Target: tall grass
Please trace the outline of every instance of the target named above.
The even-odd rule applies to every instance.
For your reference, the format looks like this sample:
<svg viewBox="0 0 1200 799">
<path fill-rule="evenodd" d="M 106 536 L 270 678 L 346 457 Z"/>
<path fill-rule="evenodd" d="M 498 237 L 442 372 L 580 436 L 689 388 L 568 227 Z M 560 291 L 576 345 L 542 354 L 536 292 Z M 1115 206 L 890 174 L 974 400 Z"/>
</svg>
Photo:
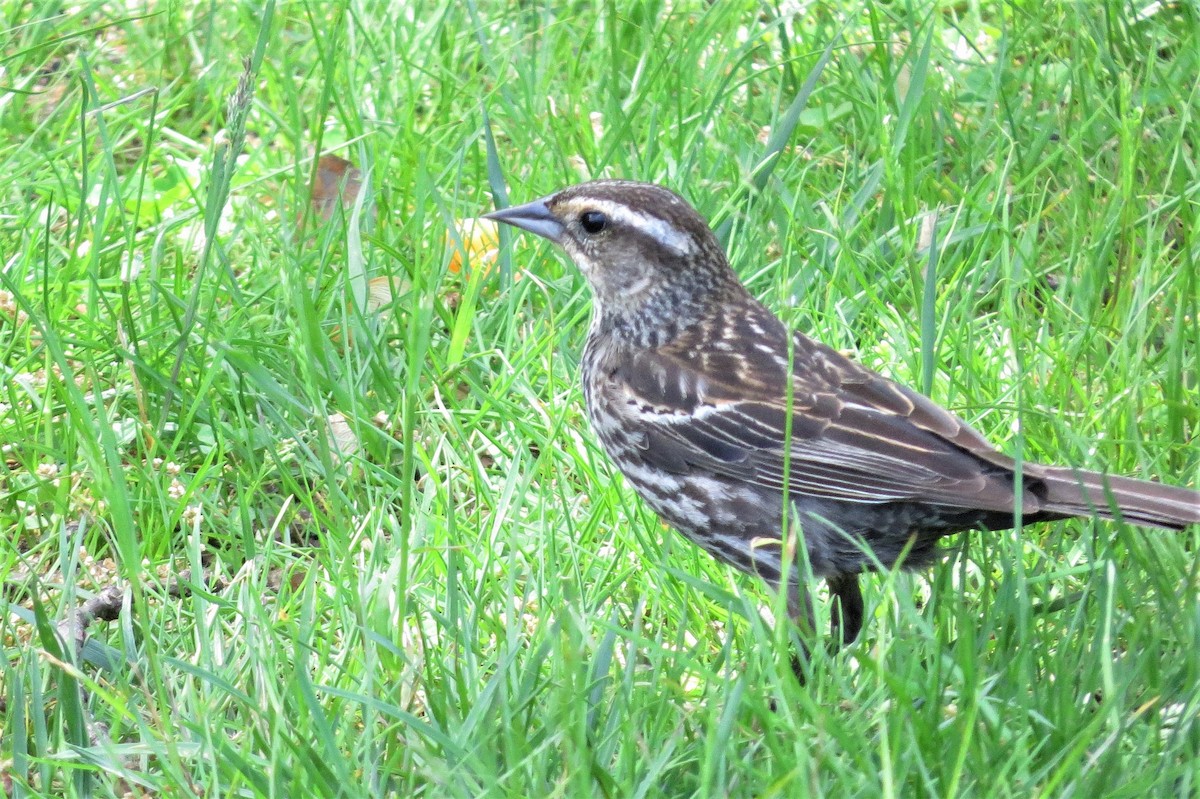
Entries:
<svg viewBox="0 0 1200 799">
<path fill-rule="evenodd" d="M 718 565 L 663 526 L 623 485 L 586 429 L 576 379 L 589 302 L 581 277 L 543 245 L 508 235 L 491 270 L 475 255 L 453 272 L 462 219 L 590 177 L 617 176 L 664 182 L 686 195 L 720 229 L 737 272 L 791 324 L 949 405 L 1013 455 L 1197 485 L 1200 409 L 1200 184 L 1196 164 L 1200 19 L 1189 4 L 799 3 L 79 3 L 1 1 L 0 352 L 0 604 L 0 783 L 11 796 L 1181 796 L 1200 793 L 1200 605 L 1196 531 L 1175 535 L 1086 520 L 958 539 L 935 570 L 867 579 L 869 625 L 860 641 L 836 656 L 817 651 L 806 687 L 791 678 L 790 652 L 765 618 L 778 604 L 758 583 Z M 325 222 L 310 211 L 314 153 L 336 152 L 362 170 L 363 191 Z M 126 605 L 78 654 L 55 628 L 103 585 L 123 586 Z M 229 106 L 249 57 L 243 142 Z M 391 301 L 378 308 L 368 297 L 386 283 Z"/>
</svg>

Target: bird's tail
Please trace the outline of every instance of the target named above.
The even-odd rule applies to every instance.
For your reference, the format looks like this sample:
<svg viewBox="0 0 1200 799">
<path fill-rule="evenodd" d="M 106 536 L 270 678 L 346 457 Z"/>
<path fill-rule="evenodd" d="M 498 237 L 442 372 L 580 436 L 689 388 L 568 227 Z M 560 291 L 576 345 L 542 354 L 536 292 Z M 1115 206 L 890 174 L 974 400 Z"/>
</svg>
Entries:
<svg viewBox="0 0 1200 799">
<path fill-rule="evenodd" d="M 1129 523 L 1171 529 L 1182 529 L 1191 524 L 1200 524 L 1200 492 L 1171 485 L 1061 467 L 1047 467 L 1042 478 L 1046 490 L 1041 503 L 1041 510 L 1075 516 L 1093 515 L 1109 519 L 1121 518 Z"/>
</svg>

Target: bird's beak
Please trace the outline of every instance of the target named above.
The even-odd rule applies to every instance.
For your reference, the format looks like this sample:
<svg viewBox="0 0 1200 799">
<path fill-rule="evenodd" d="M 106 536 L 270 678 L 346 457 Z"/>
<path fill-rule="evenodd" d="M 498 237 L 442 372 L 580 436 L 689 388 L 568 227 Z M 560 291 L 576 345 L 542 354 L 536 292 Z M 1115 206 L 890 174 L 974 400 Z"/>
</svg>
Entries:
<svg viewBox="0 0 1200 799">
<path fill-rule="evenodd" d="M 561 243 L 565 230 L 564 224 L 549 210 L 546 197 L 526 204 L 495 211 L 484 215 L 484 218 L 509 224 L 543 237 L 555 243 Z"/>
</svg>

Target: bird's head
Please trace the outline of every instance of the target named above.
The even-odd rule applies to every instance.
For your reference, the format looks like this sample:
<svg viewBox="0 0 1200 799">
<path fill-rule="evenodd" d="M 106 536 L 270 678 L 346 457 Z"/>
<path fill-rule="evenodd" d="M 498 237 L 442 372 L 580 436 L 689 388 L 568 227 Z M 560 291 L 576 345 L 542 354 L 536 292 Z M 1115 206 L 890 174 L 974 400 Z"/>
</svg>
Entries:
<svg viewBox="0 0 1200 799">
<path fill-rule="evenodd" d="M 488 218 L 535 233 L 561 246 L 587 279 L 595 297 L 598 317 L 619 324 L 637 319 L 643 324 L 659 316 L 675 325 L 686 322 L 685 316 L 711 291 L 737 282 L 715 237 L 704 218 L 676 193 L 654 184 L 615 180 L 600 180 L 572 186 L 533 202 L 486 214 Z"/>
</svg>

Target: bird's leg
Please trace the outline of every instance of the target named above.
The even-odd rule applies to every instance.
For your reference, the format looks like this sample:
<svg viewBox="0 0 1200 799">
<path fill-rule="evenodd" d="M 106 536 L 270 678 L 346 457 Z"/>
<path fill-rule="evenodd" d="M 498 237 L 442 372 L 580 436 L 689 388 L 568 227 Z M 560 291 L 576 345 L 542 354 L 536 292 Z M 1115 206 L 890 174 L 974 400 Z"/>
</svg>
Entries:
<svg viewBox="0 0 1200 799">
<path fill-rule="evenodd" d="M 862 630 L 864 611 L 864 603 L 856 574 L 843 574 L 825 578 L 835 602 L 830 622 L 831 630 L 830 651 L 834 652 L 842 646 L 851 644 Z M 800 682 L 804 685 L 809 657 L 809 640 L 816 635 L 815 616 L 810 593 L 804 584 L 798 581 L 790 583 L 787 587 L 788 612 L 791 620 L 800 633 L 800 651 L 792 660 L 793 670 Z"/>
<path fill-rule="evenodd" d="M 841 574 L 825 578 L 831 593 L 836 599 L 836 607 L 831 617 L 831 632 L 834 647 L 850 644 L 856 639 L 861 630 L 863 622 L 864 605 L 857 574 Z"/>
<path fill-rule="evenodd" d="M 787 602 L 789 617 L 805 638 L 815 634 L 815 617 L 810 593 L 805 585 L 800 581 L 790 581 L 786 588 L 787 594 Z"/>
<path fill-rule="evenodd" d="M 810 660 L 809 640 L 816 634 L 815 617 L 810 593 L 806 585 L 797 580 L 789 582 L 786 587 L 789 618 L 799 632 L 799 652 L 792 657 L 792 669 L 801 686 L 806 683 L 806 674 Z"/>
</svg>

